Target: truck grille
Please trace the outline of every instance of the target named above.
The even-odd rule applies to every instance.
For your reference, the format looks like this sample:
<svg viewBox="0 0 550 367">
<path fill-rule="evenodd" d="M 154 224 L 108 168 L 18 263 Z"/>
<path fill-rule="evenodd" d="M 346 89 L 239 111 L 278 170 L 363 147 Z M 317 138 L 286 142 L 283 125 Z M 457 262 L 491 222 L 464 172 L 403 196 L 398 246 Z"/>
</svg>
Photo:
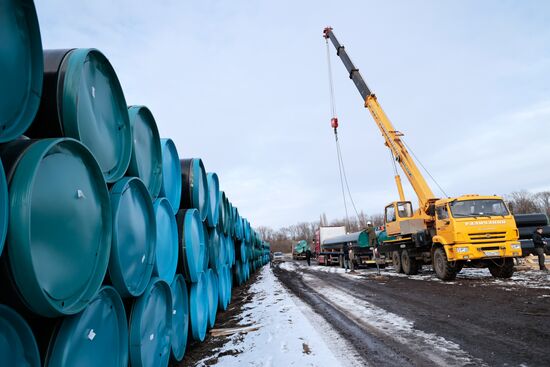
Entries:
<svg viewBox="0 0 550 367">
<path fill-rule="evenodd" d="M 484 232 L 482 233 L 469 233 L 470 240 L 475 241 L 482 241 L 480 242 L 489 241 L 500 240 L 504 240 L 506 236 L 506 232 Z"/>
</svg>

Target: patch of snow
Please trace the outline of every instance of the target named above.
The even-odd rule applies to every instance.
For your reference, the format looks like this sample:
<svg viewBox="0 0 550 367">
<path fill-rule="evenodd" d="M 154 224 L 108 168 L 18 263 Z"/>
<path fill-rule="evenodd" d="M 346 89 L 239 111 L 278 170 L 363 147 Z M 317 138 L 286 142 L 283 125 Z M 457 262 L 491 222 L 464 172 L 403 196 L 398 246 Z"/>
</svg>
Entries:
<svg viewBox="0 0 550 367">
<path fill-rule="evenodd" d="M 314 265 L 308 266 L 304 263 L 294 263 L 292 268 L 288 267 L 282 268 L 285 270 L 294 271 L 297 269 L 309 269 L 322 272 L 339 274 L 348 277 L 352 278 L 363 279 L 365 274 L 367 273 L 367 269 L 357 269 L 352 272 L 348 270 L 347 272 L 345 268 L 341 268 L 338 266 L 326 266 Z"/>
<path fill-rule="evenodd" d="M 288 271 L 294 271 L 298 266 L 299 265 L 295 262 L 283 262 L 278 265 L 281 269 Z"/>
<path fill-rule="evenodd" d="M 334 340 L 325 339 L 304 312 L 309 307 L 289 293 L 276 278 L 269 267 L 265 266 L 260 270 L 260 274 L 256 281 L 250 288 L 253 297 L 243 309 L 243 318 L 239 321 L 239 325 L 260 325 L 260 329 L 243 334 L 235 334 L 230 337 L 228 342 L 215 353 L 219 358 L 215 366 L 259 366 L 263 367 L 274 366 L 354 366 L 344 356 L 338 355 L 338 346 L 334 346 Z M 216 356 L 211 356 L 199 362 L 196 366 L 212 365 L 211 363 Z M 283 269 L 294 269 L 291 262 L 279 264 Z M 230 351 L 239 351 L 236 354 Z"/>
</svg>

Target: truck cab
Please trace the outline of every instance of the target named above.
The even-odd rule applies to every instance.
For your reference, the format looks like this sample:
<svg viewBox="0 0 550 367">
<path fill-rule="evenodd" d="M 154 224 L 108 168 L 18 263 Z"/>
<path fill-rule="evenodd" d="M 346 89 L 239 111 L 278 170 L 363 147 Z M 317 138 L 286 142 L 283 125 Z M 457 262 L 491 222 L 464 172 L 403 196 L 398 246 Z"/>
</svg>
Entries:
<svg viewBox="0 0 550 367">
<path fill-rule="evenodd" d="M 412 203 L 409 201 L 397 201 L 390 204 L 385 207 L 385 219 L 386 231 L 388 236 L 405 235 L 409 235 L 427 229 L 426 219 L 419 213 L 413 211 Z"/>
<path fill-rule="evenodd" d="M 519 234 L 513 217 L 502 198 L 495 196 L 464 195 L 457 198 L 437 200 L 435 204 L 435 213 L 436 219 L 435 224 L 436 234 L 432 239 L 433 243 L 443 245 L 449 261 L 456 261 L 482 259 L 495 257 L 502 258 L 521 256 L 521 246 L 518 240 Z"/>
</svg>

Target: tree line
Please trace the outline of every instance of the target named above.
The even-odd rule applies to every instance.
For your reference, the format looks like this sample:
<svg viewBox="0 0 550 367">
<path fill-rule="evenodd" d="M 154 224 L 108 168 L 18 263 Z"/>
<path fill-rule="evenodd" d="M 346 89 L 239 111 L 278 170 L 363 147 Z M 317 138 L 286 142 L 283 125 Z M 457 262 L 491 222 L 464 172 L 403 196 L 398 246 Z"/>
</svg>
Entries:
<svg viewBox="0 0 550 367">
<path fill-rule="evenodd" d="M 356 232 L 365 228 L 368 221 L 372 222 L 374 226 L 378 226 L 383 225 L 384 221 L 383 214 L 366 215 L 362 210 L 358 216 L 351 216 L 347 218 L 341 218 L 327 221 L 326 214 L 321 214 L 319 220 L 310 222 L 299 222 L 295 224 L 280 228 L 276 230 L 267 226 L 261 226 L 255 229 L 261 234 L 262 238 L 271 244 L 272 251 L 291 252 L 294 244 L 301 240 L 305 240 L 311 245 L 316 231 L 320 225 L 325 226 L 346 226 L 348 232 Z M 550 191 L 544 191 L 533 193 L 523 190 L 503 196 L 512 214 L 543 213 L 550 217 Z"/>
</svg>

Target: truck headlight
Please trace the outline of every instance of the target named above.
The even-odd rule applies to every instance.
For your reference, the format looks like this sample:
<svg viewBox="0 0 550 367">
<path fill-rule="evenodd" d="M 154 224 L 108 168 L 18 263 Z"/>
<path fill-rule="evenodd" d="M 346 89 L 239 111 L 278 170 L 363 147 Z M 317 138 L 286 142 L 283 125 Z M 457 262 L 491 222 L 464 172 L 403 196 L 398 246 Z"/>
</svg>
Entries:
<svg viewBox="0 0 550 367">
<path fill-rule="evenodd" d="M 516 250 L 521 249 L 521 244 L 517 243 L 513 243 L 512 245 L 511 243 L 511 249 Z"/>
<path fill-rule="evenodd" d="M 458 253 L 465 253 L 469 251 L 469 248 L 467 247 L 457 247 L 456 250 Z"/>
</svg>

